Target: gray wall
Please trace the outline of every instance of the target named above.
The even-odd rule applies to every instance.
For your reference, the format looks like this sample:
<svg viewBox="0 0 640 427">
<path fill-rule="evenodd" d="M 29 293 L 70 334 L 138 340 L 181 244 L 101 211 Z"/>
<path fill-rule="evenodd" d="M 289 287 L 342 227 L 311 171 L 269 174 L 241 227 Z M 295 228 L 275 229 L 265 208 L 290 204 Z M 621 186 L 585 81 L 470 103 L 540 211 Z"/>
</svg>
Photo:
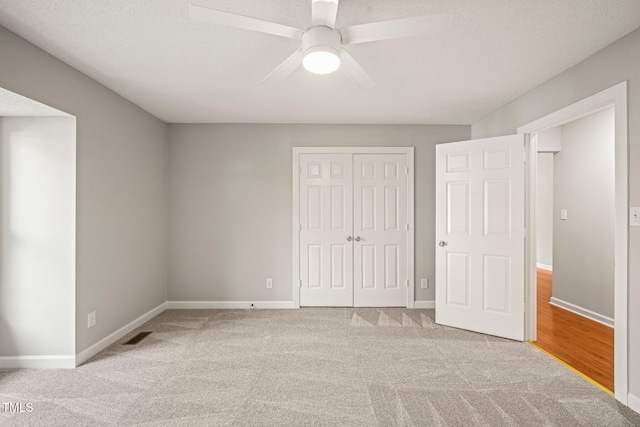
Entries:
<svg viewBox="0 0 640 427">
<path fill-rule="evenodd" d="M 562 126 L 562 150 L 554 156 L 553 264 L 553 297 L 589 310 L 610 318 L 614 318 L 614 253 L 615 231 L 615 120 L 613 107 Z M 567 209 L 567 220 L 560 220 L 560 209 Z"/>
<path fill-rule="evenodd" d="M 554 182 L 553 169 L 554 155 L 551 153 L 538 153 L 537 158 L 536 193 L 536 233 L 537 255 L 537 263 L 552 267 L 553 265 L 553 190 Z"/>
<path fill-rule="evenodd" d="M 435 144 L 470 139 L 470 126 L 340 125 L 214 125 L 170 124 L 169 128 L 170 190 L 170 242 L 169 301 L 292 301 L 292 146 L 415 146 L 415 218 L 416 300 L 434 300 L 434 260 Z M 430 278 L 432 286 L 428 289 L 419 289 L 419 278 Z M 273 289 L 265 289 L 265 277 L 273 277 Z"/>
<path fill-rule="evenodd" d="M 516 132 L 518 127 L 553 112 L 628 79 L 628 108 L 629 122 L 628 126 L 629 148 L 629 206 L 640 206 L 640 119 L 640 54 L 640 30 L 636 30 L 573 67 L 502 108 L 472 126 L 472 136 L 476 138 L 512 134 Z M 640 310 L 629 309 L 629 382 L 630 392 L 640 399 Z M 629 307 L 640 307 L 640 235 L 640 227 L 629 227 Z"/>
<path fill-rule="evenodd" d="M 75 119 L 70 117 L 0 117 L 0 356 L 75 355 L 75 232 L 76 126 Z"/>
<path fill-rule="evenodd" d="M 537 134 L 537 148 L 538 154 L 537 158 L 536 207 L 536 231 L 537 253 L 537 263 L 542 264 L 548 267 L 552 267 L 553 261 L 553 159 L 553 154 L 561 150 L 562 127 L 558 126 L 553 128 L 547 129 Z"/>
<path fill-rule="evenodd" d="M 166 194 L 167 172 L 167 126 L 158 119 L 76 70 L 0 26 L 0 87 L 4 88 L 76 116 L 77 122 L 76 299 L 76 351 L 80 352 L 166 300 L 167 225 L 166 221 L 167 199 Z M 87 313 L 97 310 L 97 325 L 87 329 Z"/>
</svg>

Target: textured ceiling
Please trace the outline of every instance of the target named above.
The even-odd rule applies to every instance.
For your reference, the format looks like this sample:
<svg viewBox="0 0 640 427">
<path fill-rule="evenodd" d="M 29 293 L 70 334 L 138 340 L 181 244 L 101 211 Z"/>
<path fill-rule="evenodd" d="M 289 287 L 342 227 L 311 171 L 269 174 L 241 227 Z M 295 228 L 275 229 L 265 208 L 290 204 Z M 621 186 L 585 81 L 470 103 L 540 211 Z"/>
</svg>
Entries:
<svg viewBox="0 0 640 427">
<path fill-rule="evenodd" d="M 71 116 L 68 114 L 33 100 L 4 89 L 0 87 L 0 117 L 26 117 L 49 116 Z"/>
<path fill-rule="evenodd" d="M 335 27 L 446 12 L 454 14 L 450 30 L 428 36 L 353 45 L 346 48 L 378 84 L 363 90 L 339 72 L 323 76 L 313 75 L 300 68 L 283 81 L 260 85 L 260 80 L 300 46 L 295 40 L 192 21 L 188 12 L 189 0 L 1 0 L 0 5 L 0 24 L 88 75 L 166 122 L 354 123 L 471 124 L 640 26 L 640 1 L 636 0 L 341 0 Z M 200 5 L 306 29 L 310 23 L 311 0 L 191 0 Z"/>
</svg>

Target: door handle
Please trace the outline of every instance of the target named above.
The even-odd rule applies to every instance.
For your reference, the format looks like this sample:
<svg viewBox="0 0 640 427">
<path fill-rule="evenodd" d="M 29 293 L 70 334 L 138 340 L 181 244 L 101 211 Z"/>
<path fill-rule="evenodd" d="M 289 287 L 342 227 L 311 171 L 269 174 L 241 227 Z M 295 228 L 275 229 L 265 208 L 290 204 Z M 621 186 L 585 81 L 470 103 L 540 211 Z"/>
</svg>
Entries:
<svg viewBox="0 0 640 427">
<path fill-rule="evenodd" d="M 443 247 L 447 245 L 447 242 L 446 242 L 442 240 L 440 242 L 439 240 L 438 246 Z"/>
<path fill-rule="evenodd" d="M 355 241 L 360 241 L 361 240 L 360 236 L 356 236 L 355 239 Z"/>
<path fill-rule="evenodd" d="M 351 241 L 352 239 L 351 235 L 350 237 L 349 235 L 346 239 L 347 241 Z"/>
</svg>

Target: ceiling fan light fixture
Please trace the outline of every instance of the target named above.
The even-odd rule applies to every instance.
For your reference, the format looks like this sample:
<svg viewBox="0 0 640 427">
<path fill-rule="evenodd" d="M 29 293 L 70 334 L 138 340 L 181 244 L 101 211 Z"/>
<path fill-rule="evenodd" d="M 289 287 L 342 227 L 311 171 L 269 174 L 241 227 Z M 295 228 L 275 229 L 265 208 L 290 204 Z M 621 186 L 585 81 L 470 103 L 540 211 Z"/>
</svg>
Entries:
<svg viewBox="0 0 640 427">
<path fill-rule="evenodd" d="M 315 74 L 328 74 L 337 70 L 340 66 L 340 56 L 338 51 L 328 46 L 318 46 L 308 49 L 304 54 L 303 65 L 306 70 Z"/>
</svg>

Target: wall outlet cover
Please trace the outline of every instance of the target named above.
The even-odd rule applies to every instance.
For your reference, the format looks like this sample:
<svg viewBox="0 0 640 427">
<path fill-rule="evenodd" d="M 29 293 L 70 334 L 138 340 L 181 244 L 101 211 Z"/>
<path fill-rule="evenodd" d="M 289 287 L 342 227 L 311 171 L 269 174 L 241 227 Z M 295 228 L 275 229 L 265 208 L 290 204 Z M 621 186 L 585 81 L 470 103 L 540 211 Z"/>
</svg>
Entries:
<svg viewBox="0 0 640 427">
<path fill-rule="evenodd" d="M 630 225 L 633 226 L 640 226 L 640 207 L 631 207 L 630 210 Z"/>
<path fill-rule="evenodd" d="M 420 284 L 422 289 L 428 289 L 429 287 L 429 279 L 421 279 Z"/>
<path fill-rule="evenodd" d="M 96 323 L 96 311 L 93 311 L 88 314 L 88 326 L 89 328 L 95 325 Z"/>
<path fill-rule="evenodd" d="M 272 289 L 271 288 L 273 283 L 271 278 L 267 278 L 266 281 L 266 288 Z"/>
</svg>

